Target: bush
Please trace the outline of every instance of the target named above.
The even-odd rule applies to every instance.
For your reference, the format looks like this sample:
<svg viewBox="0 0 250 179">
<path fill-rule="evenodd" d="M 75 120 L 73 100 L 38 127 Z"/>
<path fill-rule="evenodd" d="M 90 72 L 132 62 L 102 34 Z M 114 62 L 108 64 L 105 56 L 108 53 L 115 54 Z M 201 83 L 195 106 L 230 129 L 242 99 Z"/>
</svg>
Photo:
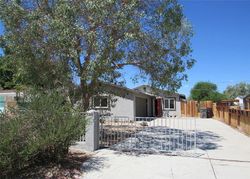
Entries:
<svg viewBox="0 0 250 179">
<path fill-rule="evenodd" d="M 0 115 L 0 124 L 1 128 L 0 135 L 1 140 L 0 143 L 0 170 L 2 175 L 15 172 L 25 167 L 38 162 L 53 161 L 58 161 L 63 158 L 68 151 L 69 146 L 85 131 L 86 121 L 80 112 L 73 110 L 70 105 L 63 96 L 56 92 L 52 92 L 48 94 L 37 93 L 29 95 L 26 101 L 25 109 L 12 111 L 11 115 L 3 114 Z"/>
</svg>

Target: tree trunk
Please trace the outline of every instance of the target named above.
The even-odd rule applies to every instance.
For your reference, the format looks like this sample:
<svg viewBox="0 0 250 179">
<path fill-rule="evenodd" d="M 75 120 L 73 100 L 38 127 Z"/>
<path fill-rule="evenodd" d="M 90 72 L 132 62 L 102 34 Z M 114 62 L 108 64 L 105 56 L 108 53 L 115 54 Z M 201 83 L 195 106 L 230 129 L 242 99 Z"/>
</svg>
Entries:
<svg viewBox="0 0 250 179">
<path fill-rule="evenodd" d="M 83 99 L 82 97 L 83 101 L 83 108 L 84 112 L 88 110 L 90 106 L 90 98 L 88 93 L 84 93 L 86 94 L 83 94 Z"/>
<path fill-rule="evenodd" d="M 89 107 L 90 103 L 90 96 L 88 88 L 88 86 L 83 79 L 82 81 L 81 79 L 81 85 L 80 83 L 81 87 L 82 100 L 82 104 L 83 110 L 85 112 L 89 109 L 90 105 Z"/>
</svg>

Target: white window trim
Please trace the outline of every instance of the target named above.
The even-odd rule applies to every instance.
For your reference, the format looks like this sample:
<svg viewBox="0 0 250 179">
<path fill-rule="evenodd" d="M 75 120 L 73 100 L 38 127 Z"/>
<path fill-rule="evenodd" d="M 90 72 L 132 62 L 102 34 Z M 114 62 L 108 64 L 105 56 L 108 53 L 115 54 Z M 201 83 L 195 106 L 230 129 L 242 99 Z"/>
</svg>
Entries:
<svg viewBox="0 0 250 179">
<path fill-rule="evenodd" d="M 108 96 L 104 95 L 102 96 L 94 96 L 93 98 L 93 107 L 96 109 L 108 109 L 109 107 L 109 100 Z M 94 98 L 98 97 L 97 98 L 99 97 L 100 98 L 99 105 L 101 105 L 101 100 L 102 98 L 106 98 L 107 100 L 107 106 L 95 106 L 94 101 L 95 99 Z"/>
<path fill-rule="evenodd" d="M 164 98 L 164 109 L 167 110 L 172 110 L 172 111 L 176 110 L 176 98 L 172 97 L 168 97 L 170 98 Z M 170 100 L 174 100 L 174 108 L 170 108 Z M 169 108 L 165 108 L 165 104 L 166 100 L 167 100 L 169 104 Z"/>
</svg>

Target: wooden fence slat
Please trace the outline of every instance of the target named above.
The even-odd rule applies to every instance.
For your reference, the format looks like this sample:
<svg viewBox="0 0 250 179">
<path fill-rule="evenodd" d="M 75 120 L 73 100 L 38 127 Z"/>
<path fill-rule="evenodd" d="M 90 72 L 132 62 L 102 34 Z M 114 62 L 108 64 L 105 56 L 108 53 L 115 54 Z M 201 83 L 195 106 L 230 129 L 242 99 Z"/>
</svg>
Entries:
<svg viewBox="0 0 250 179">
<path fill-rule="evenodd" d="M 250 110 L 242 110 L 236 107 L 232 107 L 224 105 L 214 103 L 211 101 L 205 101 L 200 103 L 198 108 L 198 102 L 196 101 L 182 101 L 181 104 L 181 113 L 183 117 L 199 117 L 199 107 L 212 108 L 213 115 L 215 119 L 219 120 L 233 127 L 238 129 L 243 132 L 249 135 L 250 135 Z"/>
<path fill-rule="evenodd" d="M 232 127 L 236 128 L 245 133 L 249 135 L 250 135 L 250 111 L 248 110 L 242 110 L 238 108 L 227 106 L 217 105 L 215 102 L 213 105 L 213 110 L 214 118 L 218 120 L 220 120 L 224 122 Z"/>
</svg>

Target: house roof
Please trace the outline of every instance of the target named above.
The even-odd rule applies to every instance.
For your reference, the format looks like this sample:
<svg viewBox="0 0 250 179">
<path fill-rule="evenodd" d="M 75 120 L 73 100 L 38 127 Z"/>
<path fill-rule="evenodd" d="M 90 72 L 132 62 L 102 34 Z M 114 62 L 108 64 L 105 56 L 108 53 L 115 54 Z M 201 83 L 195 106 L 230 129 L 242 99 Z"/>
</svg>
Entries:
<svg viewBox="0 0 250 179">
<path fill-rule="evenodd" d="M 147 85 L 142 85 L 132 89 L 128 88 L 124 86 L 108 83 L 102 82 L 101 84 L 105 86 L 106 86 L 119 89 L 122 90 L 135 94 L 143 95 L 146 96 L 155 97 L 159 96 L 163 97 L 167 96 L 170 97 L 168 96 L 175 97 L 179 97 L 180 99 L 184 99 L 185 101 L 186 97 L 186 96 L 182 94 L 177 93 L 173 93 L 165 94 L 168 92 L 163 90 L 158 89 L 158 91 L 161 93 L 157 94 L 152 93 L 145 91 L 138 90 L 141 88 L 146 87 L 147 87 L 151 89 L 152 89 L 151 86 Z"/>
<path fill-rule="evenodd" d="M 171 96 L 176 97 L 178 96 L 183 99 L 186 99 L 186 96 L 184 94 L 174 93 L 169 93 L 169 92 L 165 90 L 157 89 L 157 90 L 159 93 L 158 97 L 159 96 Z M 143 88 L 145 87 L 151 89 L 153 91 L 152 87 L 148 85 L 143 85 L 139 86 L 133 89 L 136 90 L 140 90 L 138 89 Z M 151 93 L 151 95 L 156 96 L 158 95 L 156 95 Z M 150 94 L 149 92 L 145 92 L 146 94 Z"/>
<path fill-rule="evenodd" d="M 128 88 L 124 86 L 113 84 L 105 83 L 101 83 L 107 86 L 114 87 L 112 88 L 117 88 L 123 90 L 136 94 L 144 95 L 152 97 L 153 97 L 156 95 L 144 93 L 140 91 Z"/>
</svg>

